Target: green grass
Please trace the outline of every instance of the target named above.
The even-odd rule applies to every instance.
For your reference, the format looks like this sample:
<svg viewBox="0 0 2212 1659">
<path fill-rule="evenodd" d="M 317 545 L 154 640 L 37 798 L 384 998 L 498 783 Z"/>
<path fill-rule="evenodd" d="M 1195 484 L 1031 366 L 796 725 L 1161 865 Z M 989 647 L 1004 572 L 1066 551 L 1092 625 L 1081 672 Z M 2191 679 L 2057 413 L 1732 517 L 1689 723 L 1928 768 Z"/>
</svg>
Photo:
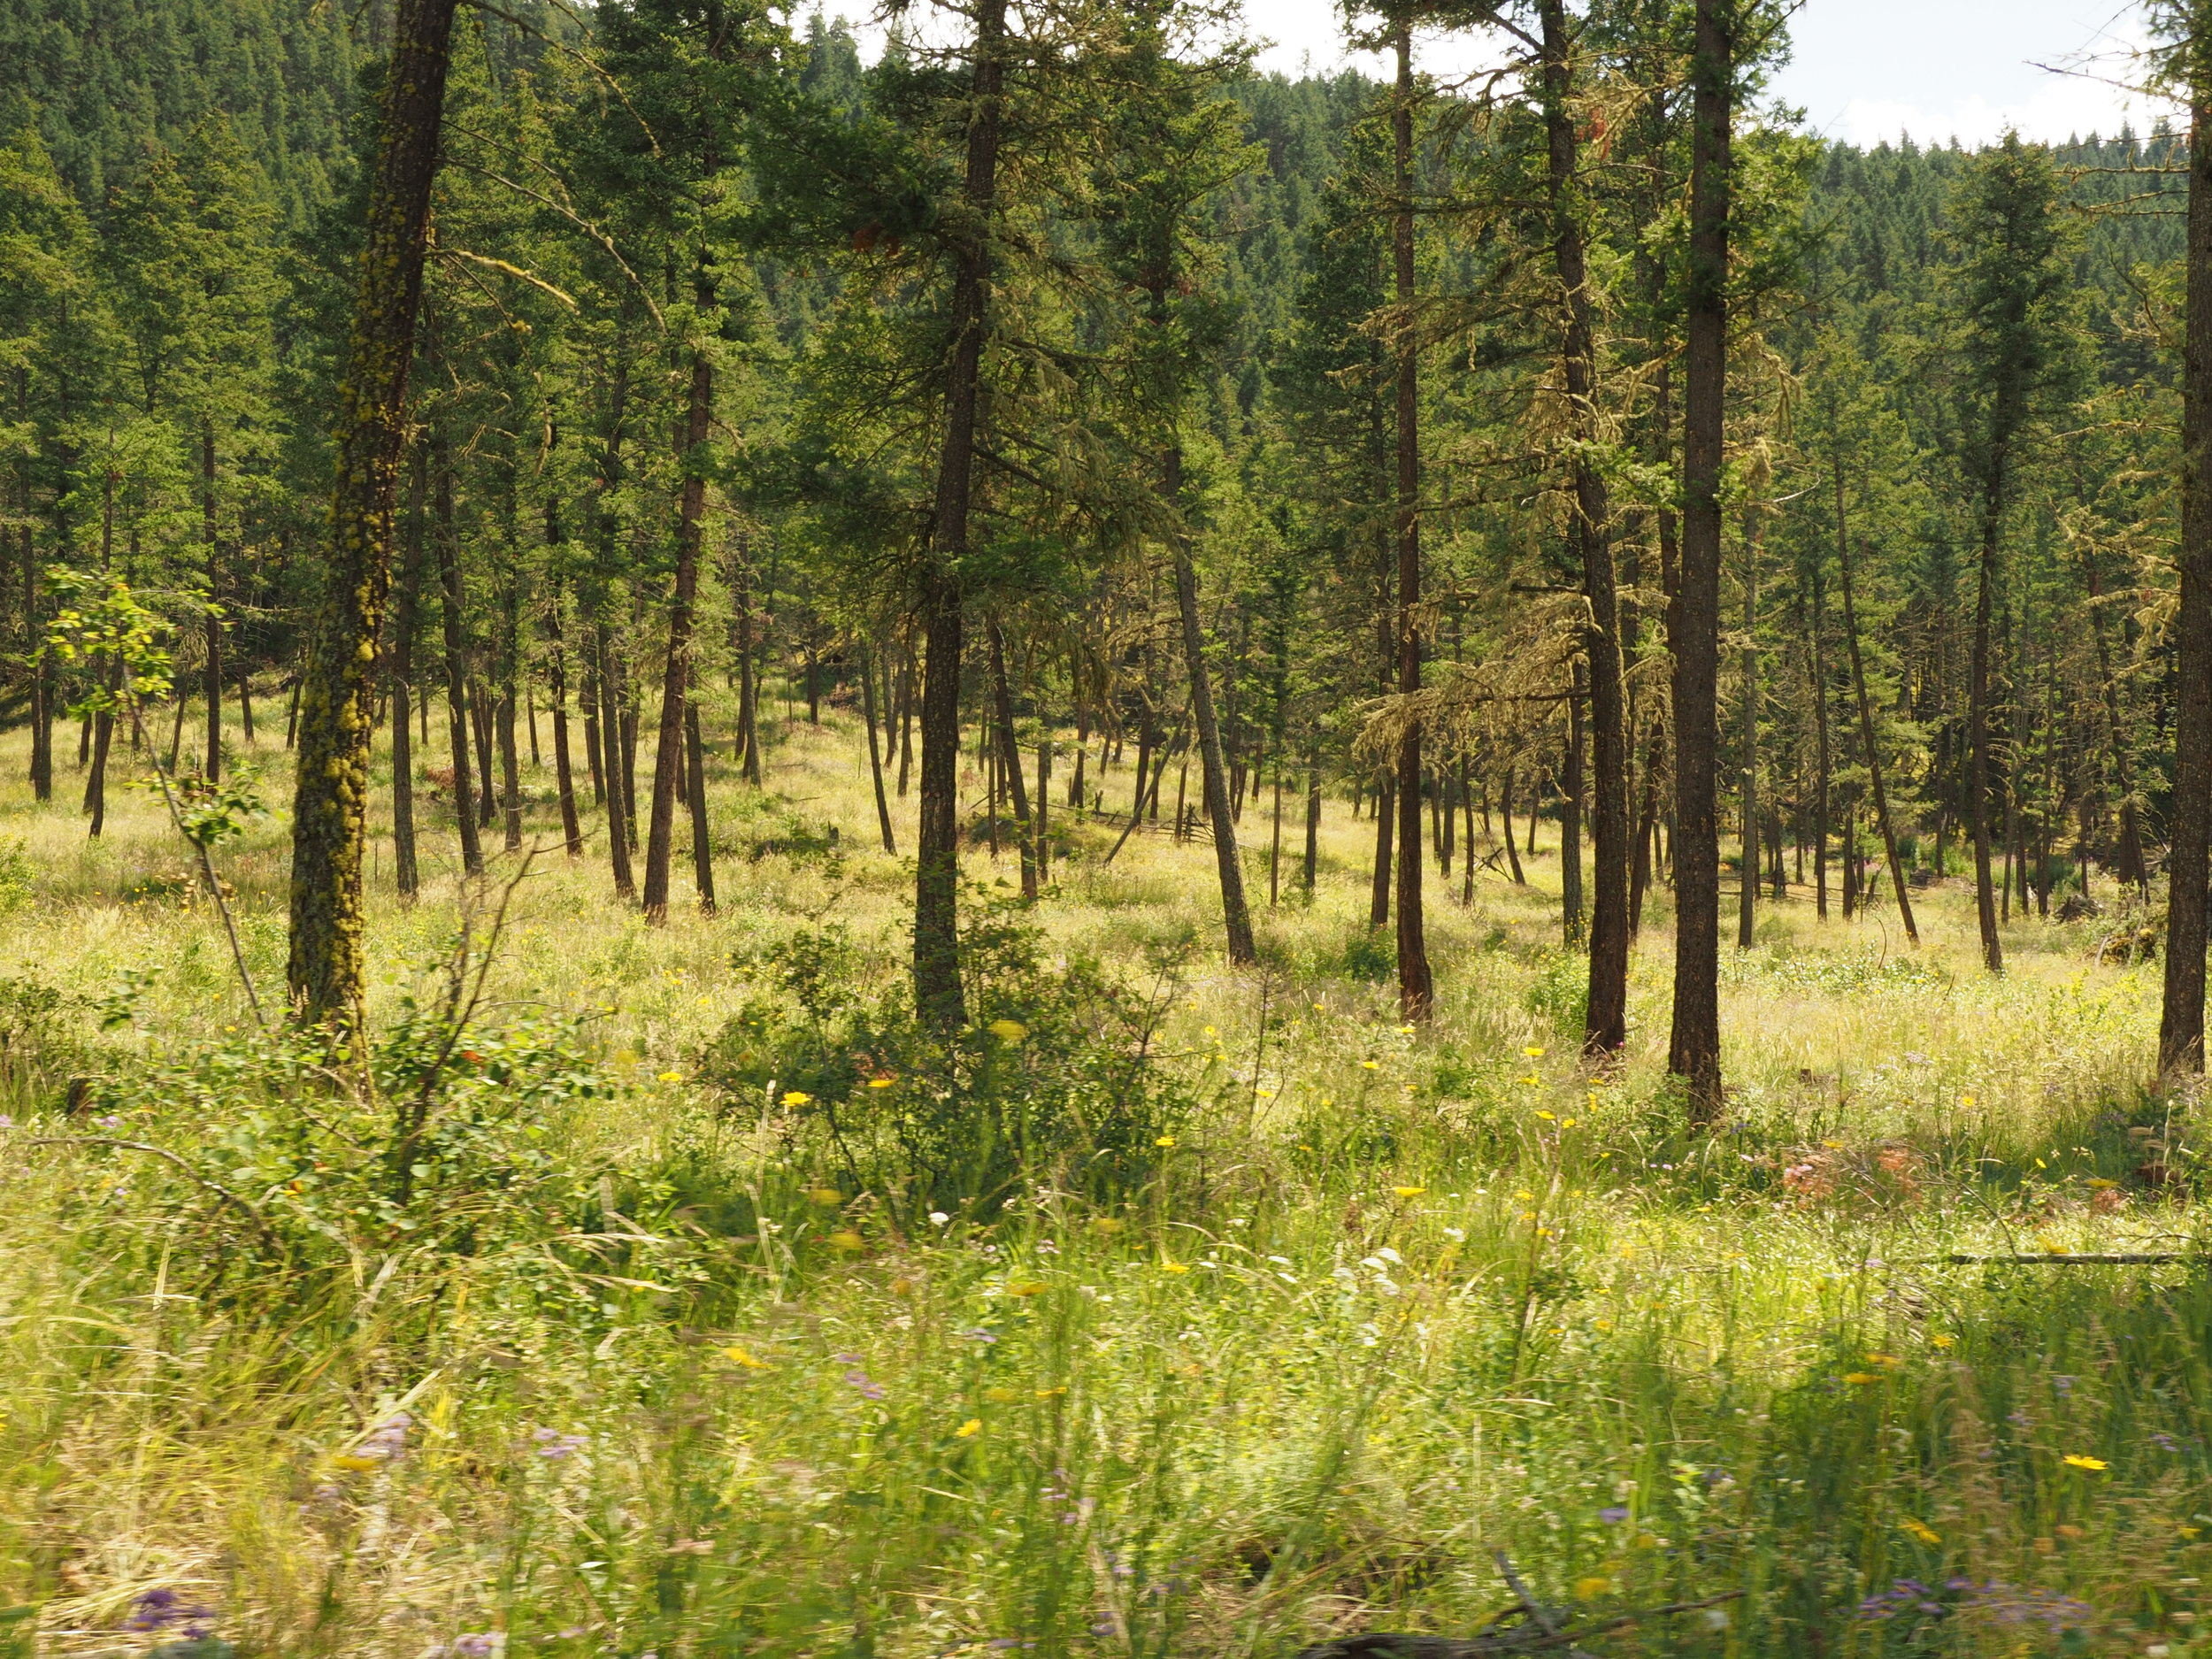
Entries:
<svg viewBox="0 0 2212 1659">
<path fill-rule="evenodd" d="M 552 1198 L 530 1231 L 480 1193 L 504 1241 L 456 1254 L 342 1221 L 312 1286 L 244 1272 L 237 1218 L 158 1157 L 81 1141 L 132 1139 L 228 1171 L 262 1169 L 295 1094 L 270 1094 L 219 928 L 147 797 L 114 791 L 108 837 L 87 844 L 65 765 L 53 807 L 32 806 L 12 741 L 0 817 L 29 870 L 0 919 L 0 1060 L 13 1128 L 0 1133 L 0 1602 L 37 1610 L 0 1628 L 0 1652 L 138 1653 L 164 1637 L 121 1628 L 145 1591 L 174 1587 L 241 1653 L 421 1655 L 480 1633 L 545 1655 L 1279 1655 L 1323 1634 L 1370 1627 L 1467 1634 L 1505 1601 L 1490 1552 L 1503 1549 L 1545 1596 L 1603 1614 L 1742 1590 L 1740 1601 L 1592 1640 L 1607 1654 L 2185 1653 L 2212 1528 L 2212 1280 L 2201 1269 L 1949 1265 L 1950 1252 L 2190 1250 L 2196 1234 L 2196 1102 L 2142 1093 L 2156 1024 L 2157 968 L 2096 965 L 2097 927 L 2016 923 L 2002 982 L 1978 973 L 1970 895 L 1948 885 L 1923 895 L 1921 952 L 1878 921 L 1816 923 L 1802 888 L 1724 968 L 1728 1125 L 1689 1138 L 1663 1086 L 1670 922 L 1655 902 L 1636 955 L 1626 1061 L 1594 1076 L 1574 1056 L 1579 964 L 1557 949 L 1555 849 L 1531 861 L 1531 889 L 1486 875 L 1470 908 L 1433 879 L 1434 1031 L 1402 1031 L 1389 984 L 1363 971 L 1370 826 L 1330 803 L 1318 892 L 1261 914 L 1262 971 L 1222 965 L 1209 848 L 1140 836 L 1102 869 L 1110 836 L 1061 812 L 1071 854 L 1034 919 L 1047 943 L 1166 1005 L 1153 1046 L 1187 1106 L 1139 1189 L 1103 1196 L 1061 1163 L 930 1221 L 898 1191 L 866 1188 L 809 1115 L 708 1087 L 701 1056 L 740 1011 L 794 1007 L 773 977 L 793 936 L 835 922 L 862 992 L 898 984 L 910 871 L 876 846 L 859 735 L 843 718 L 779 733 L 765 797 L 714 780 L 722 913 L 651 929 L 614 904 L 602 864 L 541 856 L 517 891 L 480 1025 L 571 1015 L 598 1089 L 527 1110 Z M 402 910 L 380 846 L 370 945 L 376 1020 L 434 991 L 465 898 L 450 876 L 450 824 L 433 818 L 430 889 Z M 281 983 L 284 833 L 273 820 L 219 856 L 265 997 Z M 795 826 L 840 830 L 836 856 L 750 852 Z M 590 1210 L 590 1271 L 550 1216 L 564 1202 Z M 246 1195 L 314 1218 L 314 1181 Z M 87 1114 L 64 1113 L 75 1077 L 116 1079 Z M 1263 901 L 1265 822 L 1243 826 Z M 361 1440 L 403 1409 L 403 1448 Z"/>
</svg>

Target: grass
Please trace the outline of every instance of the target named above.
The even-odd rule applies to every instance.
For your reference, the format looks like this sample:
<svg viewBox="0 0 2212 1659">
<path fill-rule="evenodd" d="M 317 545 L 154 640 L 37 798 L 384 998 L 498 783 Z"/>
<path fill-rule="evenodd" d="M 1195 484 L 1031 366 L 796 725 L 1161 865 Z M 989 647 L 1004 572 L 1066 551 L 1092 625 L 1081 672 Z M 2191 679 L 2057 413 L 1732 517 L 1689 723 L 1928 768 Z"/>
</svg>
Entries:
<svg viewBox="0 0 2212 1659">
<path fill-rule="evenodd" d="M 1634 961 L 1630 1054 L 1600 1075 L 1575 1057 L 1579 963 L 1558 949 L 1556 848 L 1531 861 L 1528 889 L 1485 875 L 1470 906 L 1434 895 L 1435 1029 L 1408 1033 L 1364 957 L 1368 826 L 1330 802 L 1317 892 L 1260 913 L 1261 970 L 1222 965 L 1209 848 L 1143 835 L 1102 866 L 1108 833 L 1059 812 L 1068 856 L 1034 920 L 1048 958 L 1092 959 L 1160 1011 L 1151 1045 L 1183 1105 L 1137 1189 L 1108 1194 L 1045 1163 L 1013 1193 L 936 1198 L 941 1221 L 859 1182 L 807 1113 L 710 1087 L 707 1052 L 739 1017 L 793 1005 L 775 966 L 827 923 L 845 930 L 840 984 L 867 995 L 898 983 L 911 870 L 876 846 L 860 734 L 841 713 L 778 732 L 765 792 L 713 780 L 722 913 L 650 929 L 615 903 L 601 863 L 541 856 L 516 891 L 480 1025 L 572 1016 L 587 1089 L 529 1098 L 526 1153 L 591 1214 L 598 1271 L 544 1230 L 461 1254 L 349 1225 L 313 1294 L 242 1274 L 220 1205 L 158 1157 L 85 1141 L 129 1140 L 251 1171 L 287 1132 L 253 1104 L 263 1064 L 220 931 L 151 800 L 111 790 L 109 834 L 88 844 L 65 764 L 54 806 L 34 807 L 9 748 L 0 827 L 23 856 L 0 870 L 0 1056 L 13 1127 L 0 1133 L 0 1652 L 616 1655 L 1286 1654 L 1305 1640 L 1367 1627 L 1468 1634 L 1502 1603 L 1494 1549 L 1549 1600 L 1600 1616 L 1741 1590 L 1742 1600 L 1591 1639 L 1606 1654 L 2186 1653 L 2212 1528 L 2212 1281 L 2200 1267 L 1952 1265 L 1949 1255 L 2193 1249 L 2196 1102 L 2142 1092 L 2156 1025 L 2157 969 L 2097 964 L 2097 925 L 2015 924 L 2001 982 L 1979 974 L 1970 894 L 1945 885 L 1923 895 L 1918 953 L 1877 921 L 1818 923 L 1801 888 L 1725 965 L 1724 1044 L 1734 1107 L 1721 1133 L 1687 1137 L 1663 1083 L 1671 931 L 1656 902 Z M 434 820 L 423 901 L 401 908 L 380 845 L 371 935 L 373 1015 L 387 1025 L 435 987 L 467 895 L 449 872 L 450 822 Z M 281 982 L 284 832 L 273 820 L 219 855 L 264 995 Z M 67 1115 L 72 1079 L 89 1075 L 117 1106 Z M 532 771 L 532 833 L 550 840 L 549 773 Z M 1265 823 L 1244 823 L 1263 901 Z M 266 790 L 283 796 L 286 757 L 264 748 Z M 475 1199 L 518 1203 L 490 1164 Z"/>
</svg>

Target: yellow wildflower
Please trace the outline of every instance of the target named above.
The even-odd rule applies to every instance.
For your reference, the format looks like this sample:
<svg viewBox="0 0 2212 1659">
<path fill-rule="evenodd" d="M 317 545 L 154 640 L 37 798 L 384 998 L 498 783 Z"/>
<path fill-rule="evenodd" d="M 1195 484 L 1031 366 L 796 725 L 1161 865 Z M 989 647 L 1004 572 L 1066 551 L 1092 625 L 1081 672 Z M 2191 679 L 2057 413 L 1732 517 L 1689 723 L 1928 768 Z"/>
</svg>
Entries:
<svg viewBox="0 0 2212 1659">
<path fill-rule="evenodd" d="M 2108 1467 L 2106 1461 L 2092 1456 L 2081 1455 L 2067 1455 L 2063 1459 L 2064 1463 L 2068 1466 L 2092 1471 L 2103 1471 Z"/>
<path fill-rule="evenodd" d="M 973 1437 L 980 1433 L 983 1425 L 979 1418 L 970 1418 L 959 1426 L 955 1432 L 956 1438 L 966 1439 Z"/>
</svg>

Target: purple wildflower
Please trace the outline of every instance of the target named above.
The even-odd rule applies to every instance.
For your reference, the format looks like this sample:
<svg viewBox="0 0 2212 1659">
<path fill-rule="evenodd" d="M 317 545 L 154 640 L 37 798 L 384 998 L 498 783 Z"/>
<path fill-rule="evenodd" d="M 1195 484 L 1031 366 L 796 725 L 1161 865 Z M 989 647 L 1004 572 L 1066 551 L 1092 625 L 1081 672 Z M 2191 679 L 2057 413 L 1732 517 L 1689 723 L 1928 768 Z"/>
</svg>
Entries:
<svg viewBox="0 0 2212 1659">
<path fill-rule="evenodd" d="M 863 1370 L 856 1368 L 847 1370 L 842 1379 L 866 1398 L 872 1400 L 879 1400 L 885 1397 L 887 1392 L 883 1386 L 871 1379 Z"/>
<path fill-rule="evenodd" d="M 124 1628 L 134 1632 L 161 1632 L 179 1625 L 199 1626 L 216 1617 L 211 1609 L 184 1602 L 176 1591 L 166 1587 L 157 1587 L 142 1594 L 134 1601 L 133 1615 L 125 1621 Z M 196 1634 L 203 1635 L 208 1632 L 202 1629 Z"/>
<path fill-rule="evenodd" d="M 1599 1519 L 1608 1525 L 1617 1525 L 1628 1521 L 1631 1511 L 1624 1506 L 1616 1505 L 1599 1510 Z"/>
</svg>

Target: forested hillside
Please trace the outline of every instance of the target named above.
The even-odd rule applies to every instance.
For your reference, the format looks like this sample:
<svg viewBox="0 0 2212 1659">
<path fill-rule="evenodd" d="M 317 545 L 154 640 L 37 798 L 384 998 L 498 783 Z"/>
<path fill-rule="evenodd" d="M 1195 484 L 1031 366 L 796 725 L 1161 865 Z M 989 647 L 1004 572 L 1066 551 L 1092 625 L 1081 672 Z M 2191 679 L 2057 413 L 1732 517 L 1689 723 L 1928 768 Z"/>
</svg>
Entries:
<svg viewBox="0 0 2212 1659">
<path fill-rule="evenodd" d="M 1485 1653 L 2179 1655 L 2194 1650 L 2212 1503 L 2212 1291 L 2197 1210 L 2212 852 L 2212 132 L 1859 147 L 1818 140 L 1764 90 L 1790 47 L 1783 0 L 1373 0 L 1347 18 L 1385 74 L 1262 75 L 1220 8 L 1192 0 L 902 7 L 872 61 L 845 22 L 736 1 L 0 0 L 0 1654 L 623 1655 L 1405 1655 L 1358 1633 L 1420 1630 Z M 2179 111 L 2212 108 L 2212 4 L 2155 0 L 2135 77 Z M 1425 73 L 1441 35 L 1481 35 L 1494 74 Z"/>
</svg>

